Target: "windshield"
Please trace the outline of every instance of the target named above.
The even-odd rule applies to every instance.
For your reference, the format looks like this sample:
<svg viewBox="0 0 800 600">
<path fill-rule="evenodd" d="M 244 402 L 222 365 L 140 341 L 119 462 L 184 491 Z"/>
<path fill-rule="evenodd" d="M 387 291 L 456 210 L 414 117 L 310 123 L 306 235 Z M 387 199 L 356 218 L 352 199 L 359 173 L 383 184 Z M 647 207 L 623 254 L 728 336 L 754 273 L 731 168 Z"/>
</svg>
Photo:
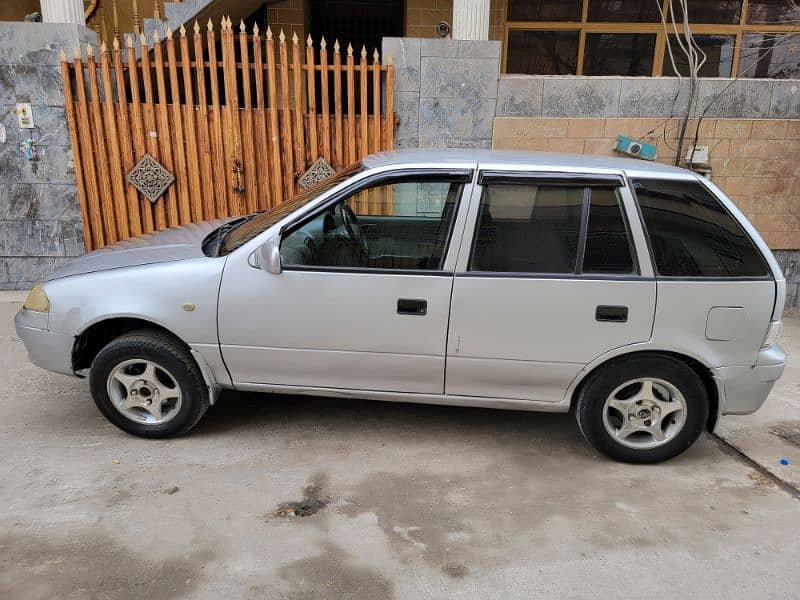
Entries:
<svg viewBox="0 0 800 600">
<path fill-rule="evenodd" d="M 318 197 L 325 192 L 354 175 L 364 170 L 363 164 L 359 161 L 296 196 L 265 212 L 255 216 L 229 232 L 226 236 L 220 250 L 220 255 L 230 253 L 254 238 L 273 225 L 296 210 Z"/>
</svg>

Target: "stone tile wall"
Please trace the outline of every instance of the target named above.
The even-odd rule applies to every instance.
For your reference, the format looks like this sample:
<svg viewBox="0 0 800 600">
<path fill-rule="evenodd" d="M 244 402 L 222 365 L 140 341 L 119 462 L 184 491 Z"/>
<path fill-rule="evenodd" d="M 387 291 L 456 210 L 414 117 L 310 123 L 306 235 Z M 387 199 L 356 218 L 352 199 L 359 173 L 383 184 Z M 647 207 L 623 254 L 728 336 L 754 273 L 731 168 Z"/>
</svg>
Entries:
<svg viewBox="0 0 800 600">
<path fill-rule="evenodd" d="M 76 194 L 74 167 L 64 111 L 64 103 L 58 57 L 61 48 L 69 51 L 77 45 L 95 41 L 94 31 L 73 25 L 26 23 L 0 23 L 0 122 L 5 131 L 5 141 L 0 144 L 0 289 L 25 289 L 35 284 L 62 262 L 83 253 L 82 227 Z M 19 129 L 15 108 L 16 103 L 31 103 L 35 129 Z M 29 161 L 20 147 L 31 138 L 38 154 L 38 160 Z"/>
<path fill-rule="evenodd" d="M 481 42 L 440 39 L 383 38 L 383 57 L 391 55 L 395 68 L 395 111 L 399 119 L 395 137 L 397 147 L 490 147 L 496 106 L 500 64 L 500 42 Z"/>
<path fill-rule="evenodd" d="M 796 308 L 800 307 L 800 250 L 778 250 L 774 252 L 777 261 L 781 266 L 785 275 L 787 283 L 786 304 L 787 308 Z"/>
<path fill-rule="evenodd" d="M 684 114 L 688 101 L 689 82 L 684 79 L 682 83 L 676 78 L 648 78 L 503 75 L 499 84 L 497 110 L 497 116 L 540 117 L 664 117 Z M 708 118 L 728 118 L 793 119 L 800 118 L 800 80 L 744 79 L 738 80 L 711 78 L 700 80 L 695 116 L 703 114 Z"/>
</svg>

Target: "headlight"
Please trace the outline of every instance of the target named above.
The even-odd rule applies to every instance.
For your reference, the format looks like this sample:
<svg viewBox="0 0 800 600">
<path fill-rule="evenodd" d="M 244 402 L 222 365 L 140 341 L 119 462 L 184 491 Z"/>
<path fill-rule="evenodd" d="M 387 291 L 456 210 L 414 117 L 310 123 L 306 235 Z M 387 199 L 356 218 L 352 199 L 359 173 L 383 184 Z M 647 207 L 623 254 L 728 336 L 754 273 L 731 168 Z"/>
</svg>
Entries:
<svg viewBox="0 0 800 600">
<path fill-rule="evenodd" d="M 49 313 L 49 300 L 41 284 L 37 284 L 30 292 L 23 306 L 24 309 L 37 312 Z"/>
</svg>

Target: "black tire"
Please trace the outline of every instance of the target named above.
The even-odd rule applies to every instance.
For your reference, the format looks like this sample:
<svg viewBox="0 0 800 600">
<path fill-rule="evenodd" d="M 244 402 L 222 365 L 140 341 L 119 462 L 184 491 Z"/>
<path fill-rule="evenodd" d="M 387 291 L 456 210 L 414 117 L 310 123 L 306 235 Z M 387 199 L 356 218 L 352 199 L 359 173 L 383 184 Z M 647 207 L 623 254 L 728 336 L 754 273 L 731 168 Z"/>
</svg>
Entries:
<svg viewBox="0 0 800 600">
<path fill-rule="evenodd" d="M 688 365 L 677 359 L 666 355 L 648 354 L 620 359 L 598 369 L 582 386 L 577 397 L 575 411 L 579 428 L 583 436 L 593 447 L 615 460 L 631 463 L 658 463 L 679 455 L 691 446 L 702 433 L 708 418 L 709 404 L 705 386 L 697 374 Z M 608 432 L 603 422 L 603 409 L 606 400 L 617 387 L 629 381 L 641 377 L 651 377 L 668 382 L 680 391 L 686 401 L 686 417 L 683 426 L 674 437 L 663 445 L 652 448 L 633 448 L 623 445 Z"/>
<path fill-rule="evenodd" d="M 92 363 L 89 377 L 91 394 L 96 405 L 106 418 L 121 430 L 136 436 L 148 438 L 168 438 L 186 433 L 202 418 L 209 406 L 208 390 L 200 370 L 187 347 L 168 333 L 157 330 L 138 330 L 120 336 L 109 343 L 98 353 Z M 146 359 L 154 361 L 169 371 L 181 391 L 181 404 L 175 415 L 165 423 L 149 424 L 136 422 L 120 413 L 110 399 L 107 387 L 108 377 L 117 365 L 130 359 Z"/>
</svg>

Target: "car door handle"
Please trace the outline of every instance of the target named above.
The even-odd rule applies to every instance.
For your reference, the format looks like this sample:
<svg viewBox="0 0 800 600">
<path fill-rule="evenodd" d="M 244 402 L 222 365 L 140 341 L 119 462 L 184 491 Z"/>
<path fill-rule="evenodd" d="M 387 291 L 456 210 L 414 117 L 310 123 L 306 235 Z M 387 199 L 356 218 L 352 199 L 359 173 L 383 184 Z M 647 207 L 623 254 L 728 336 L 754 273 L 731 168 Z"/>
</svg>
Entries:
<svg viewBox="0 0 800 600">
<path fill-rule="evenodd" d="M 423 316 L 427 314 L 427 301 L 423 299 L 401 299 L 403 298 L 397 300 L 397 313 L 401 314 Z"/>
<path fill-rule="evenodd" d="M 596 308 L 595 317 L 597 321 L 610 322 L 626 322 L 628 315 L 628 306 L 617 306 L 601 305 Z"/>
</svg>

